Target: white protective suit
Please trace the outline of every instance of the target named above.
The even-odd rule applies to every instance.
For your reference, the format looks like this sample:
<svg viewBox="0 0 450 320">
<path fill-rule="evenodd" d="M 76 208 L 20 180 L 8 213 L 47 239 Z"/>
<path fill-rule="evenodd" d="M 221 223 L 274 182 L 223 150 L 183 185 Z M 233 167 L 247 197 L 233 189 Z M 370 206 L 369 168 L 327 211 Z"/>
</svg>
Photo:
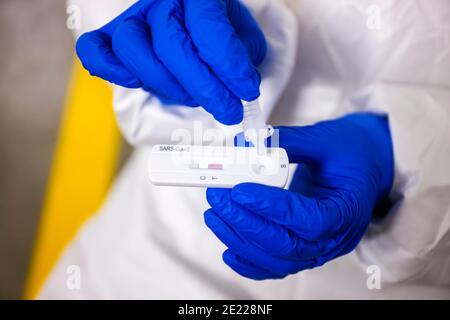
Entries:
<svg viewBox="0 0 450 320">
<path fill-rule="evenodd" d="M 162 107 L 156 98 L 143 91 L 115 88 L 115 109 L 119 124 L 126 138 L 137 148 L 118 178 L 103 208 L 83 227 L 54 270 L 41 293 L 40 298 L 141 298 L 206 299 L 233 298 L 254 299 L 353 298 L 369 299 L 400 298 L 450 298 L 450 76 L 450 2 L 446 0 L 360 0 L 247 0 L 247 4 L 262 27 L 269 44 L 268 56 L 260 68 L 263 77 L 260 100 L 271 125 L 297 125 L 308 124 L 360 110 L 371 110 L 389 115 L 395 155 L 395 180 L 391 196 L 395 204 L 386 219 L 372 224 L 356 250 L 321 267 L 279 280 L 257 282 L 240 277 L 222 262 L 221 257 L 224 247 L 203 223 L 203 213 L 207 207 L 204 189 L 152 186 L 147 177 L 147 148 L 153 144 L 170 142 L 171 133 L 178 128 L 192 129 L 193 119 L 202 121 L 204 128 L 219 126 L 202 108 Z M 82 32 L 99 27 L 121 12 L 134 1 L 128 0 L 72 0 L 82 8 Z M 80 290 L 69 290 L 66 286 L 68 265 L 80 265 L 82 278 Z M 373 265 L 380 267 L 381 289 L 369 290 L 367 267 Z"/>
</svg>

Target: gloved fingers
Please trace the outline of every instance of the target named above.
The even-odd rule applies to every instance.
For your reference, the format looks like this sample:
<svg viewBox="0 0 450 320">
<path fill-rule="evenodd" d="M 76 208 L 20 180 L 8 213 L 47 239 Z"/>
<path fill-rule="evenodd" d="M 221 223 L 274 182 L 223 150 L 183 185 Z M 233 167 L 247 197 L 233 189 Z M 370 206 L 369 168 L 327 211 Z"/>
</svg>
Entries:
<svg viewBox="0 0 450 320">
<path fill-rule="evenodd" d="M 325 200 L 308 197 L 283 189 L 252 183 L 245 183 L 237 185 L 233 188 L 231 194 L 232 200 L 247 209 L 259 215 L 276 223 L 280 224 L 293 231 L 302 238 L 311 241 L 326 239 L 335 235 L 346 226 L 349 219 L 340 209 L 338 203 L 328 199 Z"/>
<path fill-rule="evenodd" d="M 267 270 L 265 270 L 257 266 L 235 254 L 228 249 L 223 253 L 223 261 L 233 270 L 237 273 L 244 277 L 255 280 L 280 279 L 286 277 L 283 275 L 275 274 Z"/>
<path fill-rule="evenodd" d="M 245 241 L 251 243 L 272 256 L 309 263 L 313 266 L 319 266 L 336 257 L 349 252 L 360 239 L 365 231 L 355 234 L 349 229 L 335 237 L 325 239 L 318 241 L 308 241 L 298 238 L 292 243 L 288 243 L 278 232 L 274 233 L 273 230 L 267 230 L 261 221 L 254 222 L 255 215 L 248 211 L 236 205 L 229 198 L 231 192 L 227 189 L 208 189 L 207 193 L 209 202 L 213 207 L 213 212 L 222 219 L 224 223 Z M 240 210 L 243 212 L 235 215 L 238 218 L 233 218 L 233 211 Z M 239 274 L 245 271 L 240 271 L 235 269 Z M 235 209 L 231 208 L 226 207 L 235 207 Z M 273 250 L 279 250 L 278 252 Z"/>
<path fill-rule="evenodd" d="M 142 82 L 145 89 L 163 98 L 170 98 L 175 103 L 192 106 L 198 106 L 195 102 L 173 76 L 159 60 L 153 50 L 151 43 L 151 32 L 145 20 L 134 17 L 124 21 L 115 29 L 112 39 L 112 46 L 115 54 L 127 68 Z"/>
<path fill-rule="evenodd" d="M 142 83 L 130 72 L 126 68 L 113 52 L 111 45 L 111 38 L 106 34 L 100 31 L 93 31 L 81 35 L 76 44 L 76 51 L 85 69 L 87 69 L 91 75 L 96 76 L 118 85 L 129 88 L 138 88 L 142 86 Z"/>
<path fill-rule="evenodd" d="M 217 120 L 222 123 L 230 125 L 241 123 L 243 116 L 243 108 L 240 100 L 225 87 L 212 73 L 207 65 L 201 60 L 195 47 L 185 29 L 184 24 L 184 15 L 179 0 L 168 0 L 155 3 L 149 11 L 147 15 L 147 22 L 151 27 L 154 50 L 158 57 L 166 67 L 175 77 L 193 99 L 197 102 Z"/>
<path fill-rule="evenodd" d="M 323 255 L 330 245 L 328 241 L 324 242 L 312 242 L 301 239 L 293 232 L 286 228 L 282 225 L 267 219 L 246 209 L 231 200 L 231 191 L 228 189 L 213 189 L 209 188 L 206 193 L 208 201 L 216 214 L 221 218 L 235 231 L 243 238 L 273 256 L 290 259 L 301 260 L 306 260 Z"/>
<path fill-rule="evenodd" d="M 206 62 L 213 71 L 228 88 L 239 98 L 249 101 L 256 99 L 259 95 L 260 76 L 256 69 L 253 65 L 248 51 L 236 33 L 227 15 L 227 10 L 225 2 L 221 0 L 184 0 L 186 26 L 202 60 Z M 235 15 L 239 15 L 241 19 L 254 20 L 249 13 L 244 17 L 241 11 L 246 10 L 237 0 L 228 2 L 234 7 L 238 7 L 233 9 Z M 264 44 L 264 36 L 262 36 L 262 44 Z M 259 34 L 255 32 L 255 36 Z"/>
<path fill-rule="evenodd" d="M 246 257 L 246 259 L 259 267 L 281 275 L 292 274 L 311 267 L 314 266 L 314 260 L 302 261 L 297 261 L 287 260 L 271 256 L 243 238 L 216 214 L 213 209 L 210 209 L 205 212 L 204 217 L 205 223 L 218 238 L 222 242 L 232 251 L 242 257 Z"/>
<path fill-rule="evenodd" d="M 260 27 L 246 6 L 239 0 L 225 0 L 228 16 L 232 25 L 236 31 L 237 35 L 246 48 L 249 55 L 254 66 L 259 66 L 263 61 L 267 52 L 267 44 L 266 39 Z"/>
</svg>

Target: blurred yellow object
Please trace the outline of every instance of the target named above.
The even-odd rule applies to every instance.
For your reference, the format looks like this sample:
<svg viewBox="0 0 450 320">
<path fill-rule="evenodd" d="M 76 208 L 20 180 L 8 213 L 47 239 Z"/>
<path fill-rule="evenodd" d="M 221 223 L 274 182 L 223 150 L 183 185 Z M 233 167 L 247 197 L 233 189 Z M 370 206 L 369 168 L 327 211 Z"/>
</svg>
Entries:
<svg viewBox="0 0 450 320">
<path fill-rule="evenodd" d="M 115 120 L 112 108 L 112 89 L 107 83 L 88 74 L 77 60 L 74 64 L 66 100 L 59 137 L 53 158 L 48 184 L 30 268 L 24 294 L 25 299 L 35 299 L 47 277 L 58 260 L 65 247 L 74 237 L 82 224 L 93 215 L 102 203 L 116 171 L 119 155 L 121 138 Z"/>
</svg>

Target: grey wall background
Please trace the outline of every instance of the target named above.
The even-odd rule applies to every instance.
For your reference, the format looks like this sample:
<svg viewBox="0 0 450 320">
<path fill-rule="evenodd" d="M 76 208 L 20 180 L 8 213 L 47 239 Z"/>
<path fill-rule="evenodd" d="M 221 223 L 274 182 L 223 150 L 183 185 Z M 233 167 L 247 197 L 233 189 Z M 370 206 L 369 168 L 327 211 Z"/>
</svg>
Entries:
<svg viewBox="0 0 450 320">
<path fill-rule="evenodd" d="M 56 141 L 62 107 L 73 54 L 73 44 L 71 34 L 65 25 L 65 0 L 0 0 L 0 7 L 0 234 L 0 299 L 21 298 L 22 291 L 30 257 L 44 193 L 54 145 Z"/>
</svg>

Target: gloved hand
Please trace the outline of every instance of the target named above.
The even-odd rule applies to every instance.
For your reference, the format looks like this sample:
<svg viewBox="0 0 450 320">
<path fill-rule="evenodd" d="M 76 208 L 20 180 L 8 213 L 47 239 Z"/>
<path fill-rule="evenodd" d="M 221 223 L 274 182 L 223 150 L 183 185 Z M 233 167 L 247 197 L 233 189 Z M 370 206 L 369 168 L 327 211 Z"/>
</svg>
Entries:
<svg viewBox="0 0 450 320">
<path fill-rule="evenodd" d="M 354 249 L 364 234 L 371 220 L 375 204 L 388 196 L 393 180 L 393 154 L 388 121 L 385 117 L 365 113 L 350 115 L 336 120 L 322 122 L 312 126 L 298 127 L 279 127 L 279 145 L 286 149 L 291 163 L 300 163 L 289 191 L 284 189 L 249 183 L 240 184 L 231 189 L 207 189 L 207 199 L 212 208 L 206 211 L 204 216 L 206 224 L 228 248 L 223 255 L 224 262 L 240 275 L 257 280 L 284 277 L 302 270 L 319 266 Z"/>
<path fill-rule="evenodd" d="M 115 19 L 98 30 L 83 34 L 77 42 L 76 49 L 83 66 L 93 75 L 100 77 L 115 84 L 130 88 L 142 88 L 154 94 L 164 103 L 175 103 L 193 107 L 201 105 L 219 121 L 225 124 L 238 124 L 243 118 L 243 109 L 240 100 L 255 100 L 259 95 L 260 76 L 255 67 L 263 61 L 266 51 L 266 42 L 262 32 L 248 10 L 237 0 L 140 0 Z"/>
</svg>

